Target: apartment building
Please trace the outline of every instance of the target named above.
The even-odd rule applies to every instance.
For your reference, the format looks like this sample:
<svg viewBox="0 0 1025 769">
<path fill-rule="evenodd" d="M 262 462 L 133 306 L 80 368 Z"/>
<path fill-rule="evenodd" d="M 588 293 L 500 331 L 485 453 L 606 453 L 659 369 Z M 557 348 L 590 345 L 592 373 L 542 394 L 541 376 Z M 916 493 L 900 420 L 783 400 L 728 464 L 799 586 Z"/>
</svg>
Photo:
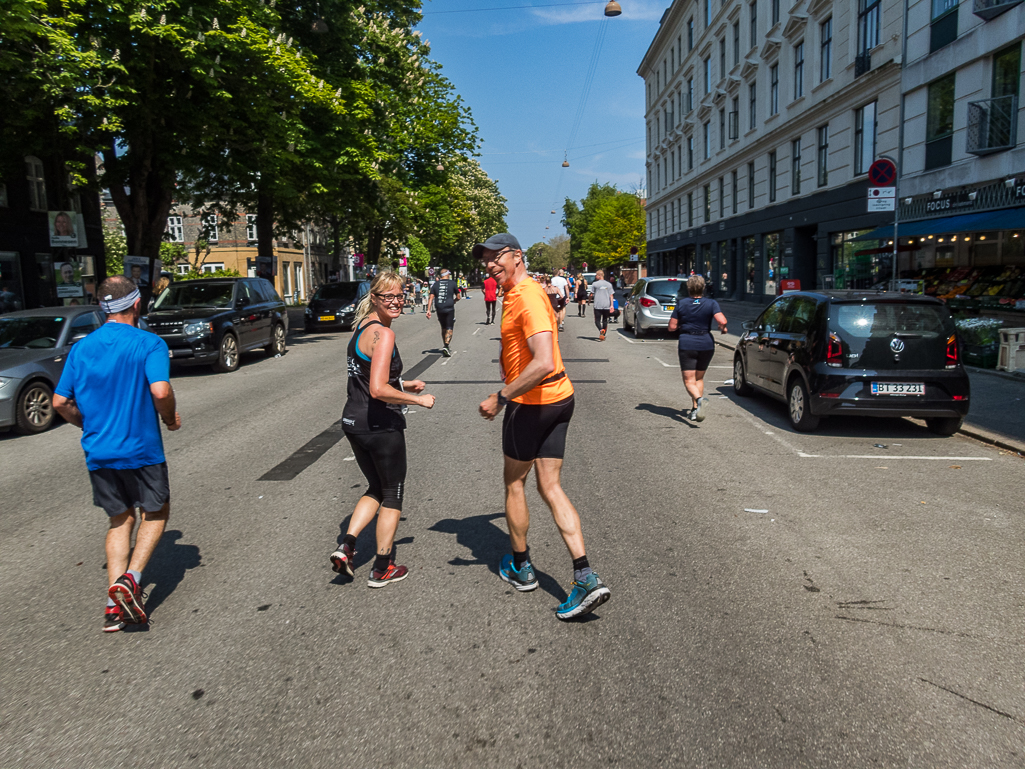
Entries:
<svg viewBox="0 0 1025 769">
<path fill-rule="evenodd" d="M 891 214 L 867 213 L 868 169 L 875 157 L 897 155 L 899 122 L 903 3 L 895 0 L 673 0 L 638 70 L 646 89 L 648 204 L 648 272 L 674 275 L 693 269 L 711 278 L 716 295 L 758 300 L 777 294 L 780 278 L 800 279 L 802 287 L 830 286 L 865 247 L 854 239 L 893 220 Z"/>
<path fill-rule="evenodd" d="M 902 172 L 898 187 L 900 270 L 903 277 L 925 279 L 928 288 L 957 305 L 971 299 L 976 305 L 1025 305 L 1025 142 L 1025 107 L 1021 104 L 1022 50 L 1025 27 L 1025 4 L 1018 0 L 913 0 L 908 3 L 906 55 L 902 76 L 904 107 Z M 893 225 L 863 235 L 865 240 L 892 243 Z"/>
</svg>

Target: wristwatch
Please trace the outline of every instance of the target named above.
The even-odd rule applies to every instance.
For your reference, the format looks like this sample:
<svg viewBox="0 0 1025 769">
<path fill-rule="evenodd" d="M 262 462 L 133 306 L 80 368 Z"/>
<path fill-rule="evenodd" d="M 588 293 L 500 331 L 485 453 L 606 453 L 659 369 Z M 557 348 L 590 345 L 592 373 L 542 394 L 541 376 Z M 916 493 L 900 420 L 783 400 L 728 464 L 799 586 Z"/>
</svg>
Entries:
<svg viewBox="0 0 1025 769">
<path fill-rule="evenodd" d="M 500 407 L 504 407 L 509 401 L 509 398 L 505 397 L 500 391 L 496 393 L 497 400 Z"/>
</svg>

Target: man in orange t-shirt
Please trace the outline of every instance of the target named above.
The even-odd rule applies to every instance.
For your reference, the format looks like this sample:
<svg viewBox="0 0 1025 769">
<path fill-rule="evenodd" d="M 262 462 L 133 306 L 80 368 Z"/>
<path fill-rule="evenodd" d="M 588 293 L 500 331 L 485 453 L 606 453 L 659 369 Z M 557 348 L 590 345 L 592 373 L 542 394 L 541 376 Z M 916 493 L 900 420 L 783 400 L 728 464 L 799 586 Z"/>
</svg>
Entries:
<svg viewBox="0 0 1025 769">
<path fill-rule="evenodd" d="M 498 576 L 521 592 L 532 591 L 539 585 L 530 561 L 526 537 L 530 521 L 523 482 L 534 467 L 539 491 L 548 505 L 573 560 L 573 585 L 567 600 L 557 608 L 557 617 L 565 619 L 587 614 L 609 599 L 611 593 L 588 563 L 578 512 L 561 487 L 561 474 L 568 427 L 574 410 L 574 390 L 564 368 L 558 342 L 558 324 L 550 301 L 540 285 L 528 276 L 519 242 L 509 233 L 500 233 L 473 248 L 473 257 L 484 262 L 487 272 L 504 288 L 500 359 L 505 386 L 480 403 L 479 414 L 490 421 L 505 407 L 503 429 L 504 477 L 506 488 L 506 516 L 513 553 L 502 558 Z"/>
</svg>

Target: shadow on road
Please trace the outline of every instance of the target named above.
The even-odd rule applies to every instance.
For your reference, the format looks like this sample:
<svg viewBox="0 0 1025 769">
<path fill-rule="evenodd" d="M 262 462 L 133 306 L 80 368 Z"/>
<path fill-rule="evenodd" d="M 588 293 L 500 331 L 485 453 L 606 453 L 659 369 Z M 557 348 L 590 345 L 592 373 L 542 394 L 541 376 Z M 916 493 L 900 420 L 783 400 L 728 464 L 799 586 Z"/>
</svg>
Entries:
<svg viewBox="0 0 1025 769">
<path fill-rule="evenodd" d="M 347 333 L 343 331 L 338 335 L 314 334 L 300 334 L 288 337 L 288 346 L 299 346 L 307 344 L 333 340 L 341 338 L 340 334 Z"/>
<path fill-rule="evenodd" d="M 146 609 L 150 616 L 183 580 L 187 571 L 202 565 L 199 546 L 175 543 L 184 536 L 180 530 L 166 530 L 157 546 L 145 571 L 145 580 L 156 584 L 146 602 Z"/>
<path fill-rule="evenodd" d="M 647 403 L 641 403 L 636 406 L 634 410 L 645 411 L 660 416 L 666 417 L 692 428 L 698 429 L 698 425 L 692 423 L 683 417 L 679 410 L 674 408 Z"/>
<path fill-rule="evenodd" d="M 189 378 L 199 378 L 218 377 L 225 374 L 213 370 L 211 364 L 206 363 L 202 364 L 182 365 L 172 362 L 171 367 L 171 376 L 176 379 Z M 265 351 L 258 349 L 241 353 L 239 357 L 239 370 L 266 360 L 273 360 L 275 356 L 268 356 Z M 293 343 L 290 337 L 289 346 Z"/>
<path fill-rule="evenodd" d="M 428 530 L 456 535 L 457 542 L 471 552 L 474 559 L 470 560 L 457 556 L 447 563 L 457 566 L 486 565 L 497 578 L 501 557 L 509 551 L 509 537 L 505 530 L 492 523 L 495 519 L 504 519 L 504 513 L 495 513 L 469 517 L 462 519 L 445 519 L 438 522 Z M 541 588 L 561 602 L 565 600 L 567 594 L 554 578 L 539 570 L 534 563 L 534 568 Z"/>
</svg>

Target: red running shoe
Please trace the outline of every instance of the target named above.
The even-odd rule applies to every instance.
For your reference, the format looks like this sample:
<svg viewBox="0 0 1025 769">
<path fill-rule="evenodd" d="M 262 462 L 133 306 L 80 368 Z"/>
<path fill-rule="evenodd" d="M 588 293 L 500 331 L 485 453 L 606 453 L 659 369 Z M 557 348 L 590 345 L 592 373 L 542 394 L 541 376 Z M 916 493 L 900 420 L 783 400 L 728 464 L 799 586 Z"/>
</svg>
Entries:
<svg viewBox="0 0 1025 769">
<path fill-rule="evenodd" d="M 344 573 L 350 577 L 354 576 L 352 561 L 356 551 L 347 544 L 344 544 L 330 555 L 333 571 L 337 573 Z"/>
<path fill-rule="evenodd" d="M 106 607 L 104 618 L 103 632 L 110 633 L 120 631 L 125 625 L 121 615 L 121 611 L 118 606 Z"/>
<path fill-rule="evenodd" d="M 121 617 L 126 624 L 145 624 L 149 620 L 143 606 L 145 599 L 141 589 L 130 574 L 125 573 L 109 587 L 108 594 L 121 610 Z"/>
<path fill-rule="evenodd" d="M 397 566 L 391 562 L 388 567 L 384 572 L 372 571 L 368 583 L 369 588 L 381 588 L 391 583 L 400 581 L 404 579 L 408 576 L 408 571 L 407 567 L 403 565 Z"/>
</svg>

